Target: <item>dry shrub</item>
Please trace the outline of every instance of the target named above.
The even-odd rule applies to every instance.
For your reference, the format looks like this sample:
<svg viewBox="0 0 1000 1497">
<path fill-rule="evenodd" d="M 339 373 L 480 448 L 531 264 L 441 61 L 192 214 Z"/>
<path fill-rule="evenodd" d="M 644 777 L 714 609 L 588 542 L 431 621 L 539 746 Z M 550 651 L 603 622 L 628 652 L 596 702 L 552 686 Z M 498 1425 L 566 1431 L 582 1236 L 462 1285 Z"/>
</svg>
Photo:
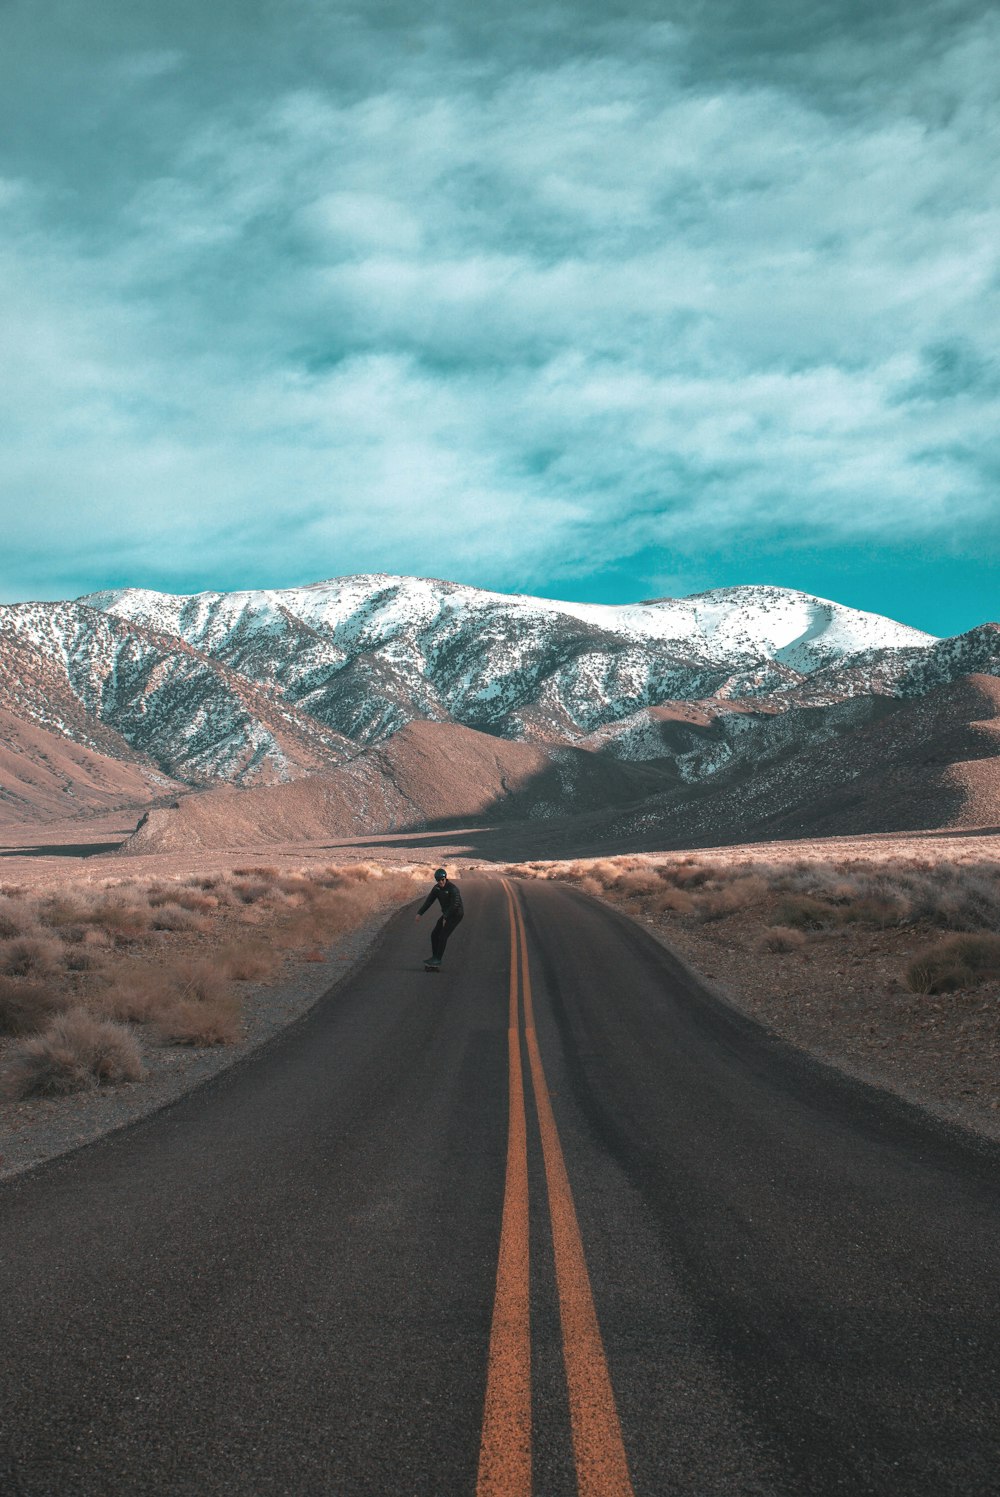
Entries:
<svg viewBox="0 0 1000 1497">
<path fill-rule="evenodd" d="M 68 932 L 81 930 L 91 914 L 86 902 L 66 896 L 57 895 L 41 903 L 38 909 L 38 918 L 41 924 L 51 929 L 58 930 L 65 938 L 78 939 L 76 935 L 68 936 Z"/>
<path fill-rule="evenodd" d="M 270 865 L 233 868 L 234 877 L 250 878 L 272 882 L 280 876 L 277 868 Z"/>
<path fill-rule="evenodd" d="M 274 943 L 284 950 L 295 950 L 305 947 L 314 948 L 328 938 L 329 926 L 319 913 L 314 911 L 296 916 L 274 935 Z"/>
<path fill-rule="evenodd" d="M 28 903 L 0 894 L 0 939 L 11 939 L 28 933 L 35 929 L 37 923 L 35 909 Z"/>
<path fill-rule="evenodd" d="M 153 886 L 148 892 L 148 901 L 152 909 L 156 910 L 167 907 L 174 909 L 179 908 L 199 914 L 207 913 L 218 908 L 219 900 L 215 895 L 199 889 L 193 889 L 177 883 L 167 886 Z"/>
<path fill-rule="evenodd" d="M 651 908 L 658 913 L 692 914 L 695 908 L 695 897 L 686 890 L 679 888 L 673 888 L 668 885 L 660 890 L 653 898 Z"/>
<path fill-rule="evenodd" d="M 249 941 L 221 948 L 218 953 L 218 960 L 225 968 L 230 978 L 238 981 L 259 980 L 269 977 L 277 970 L 280 960 L 276 953 L 265 943 L 258 941 Z"/>
<path fill-rule="evenodd" d="M 755 950 L 759 952 L 786 953 L 800 948 L 806 944 L 806 938 L 801 930 L 780 926 L 775 926 L 767 929 L 760 935 L 755 943 Z"/>
<path fill-rule="evenodd" d="M 909 990 L 923 994 L 933 994 L 957 990 L 987 980 L 1000 977 L 1000 935 L 983 933 L 956 935 L 918 953 L 906 968 L 904 979 Z"/>
<path fill-rule="evenodd" d="M 274 933 L 273 942 L 284 949 L 306 949 L 306 960 L 322 960 L 322 949 L 344 934 L 357 928 L 376 911 L 389 904 L 402 902 L 413 898 L 415 882 L 424 885 L 423 876 L 383 871 L 376 867 L 363 864 L 327 870 L 322 879 L 314 881 L 304 905 Z"/>
<path fill-rule="evenodd" d="M 854 899 L 842 907 L 841 917 L 845 922 L 870 924 L 880 929 L 886 929 L 906 923 L 911 909 L 910 902 L 905 897 L 895 898 L 881 897 L 873 894 Z"/>
<path fill-rule="evenodd" d="M 671 869 L 670 876 L 677 887 L 687 889 L 701 887 L 709 881 L 715 870 L 709 865 L 691 862 L 686 862 Z"/>
<path fill-rule="evenodd" d="M 152 929 L 166 931 L 192 931 L 204 933 L 212 928 L 210 920 L 176 903 L 171 902 L 162 904 L 153 911 L 152 922 Z"/>
<path fill-rule="evenodd" d="M 44 1028 L 54 1016 L 68 1006 L 68 1000 L 48 984 L 17 977 L 0 977 L 0 1033 L 15 1036 L 33 1033 Z"/>
<path fill-rule="evenodd" d="M 50 976 L 60 967 L 63 949 L 57 940 L 50 938 L 24 936 L 0 942 L 0 972 L 8 975 L 46 977 Z"/>
<path fill-rule="evenodd" d="M 165 971 L 172 988 L 183 998 L 201 1002 L 213 1002 L 229 993 L 229 976 L 228 966 L 216 956 L 200 958 L 178 960 Z"/>
<path fill-rule="evenodd" d="M 94 906 L 90 917 L 93 923 L 105 931 L 117 941 L 123 943 L 140 939 L 149 932 L 153 913 L 147 903 L 114 899 L 103 899 Z"/>
<path fill-rule="evenodd" d="M 180 1045 L 201 1046 L 236 1043 L 242 1036 L 240 1000 L 232 993 L 223 993 L 211 999 L 179 997 L 156 1019 L 155 1026 L 160 1037 L 167 1042 Z"/>
<path fill-rule="evenodd" d="M 107 988 L 89 1000 L 91 1006 L 104 1015 L 152 1025 L 162 1041 L 185 1045 L 211 1045 L 232 1042 L 240 1038 L 241 1000 L 232 992 L 229 967 L 221 954 L 211 958 L 179 960 L 167 966 L 136 965 Z"/>
<path fill-rule="evenodd" d="M 707 891 L 694 897 L 692 901 L 696 918 L 704 922 L 723 919 L 762 900 L 768 892 L 766 882 L 756 874 L 735 878 L 720 889 Z"/>
<path fill-rule="evenodd" d="M 259 880 L 242 879 L 234 883 L 232 887 L 233 894 L 239 902 L 249 905 L 270 899 L 273 893 L 273 889 L 270 883 Z"/>
<path fill-rule="evenodd" d="M 71 972 L 98 972 L 104 970 L 107 964 L 104 952 L 99 948 L 91 944 L 82 942 L 69 948 L 65 954 L 64 963 L 67 970 Z"/>
<path fill-rule="evenodd" d="M 603 891 L 603 885 L 596 879 L 588 875 L 584 875 L 579 881 L 578 888 L 585 893 L 594 896 L 601 894 Z"/>
<path fill-rule="evenodd" d="M 164 968 L 130 964 L 128 971 L 117 973 L 108 986 L 88 996 L 87 1002 L 89 1007 L 105 1018 L 138 1023 L 149 1023 L 174 1000 L 174 989 Z"/>
<path fill-rule="evenodd" d="M 190 878 L 182 885 L 177 897 L 177 902 L 187 905 L 191 901 L 190 907 L 199 908 L 198 900 L 212 900 L 211 908 L 229 907 L 237 902 L 233 893 L 232 880 L 226 876 L 219 874 Z"/>
<path fill-rule="evenodd" d="M 382 878 L 384 871 L 380 865 L 366 862 L 329 866 L 319 880 L 333 887 L 363 883 Z M 429 872 L 424 877 L 431 877 Z"/>
<path fill-rule="evenodd" d="M 220 900 L 216 894 L 198 890 L 189 890 L 181 888 L 177 891 L 175 897 L 175 903 L 183 909 L 199 914 L 208 914 L 219 908 Z"/>
<path fill-rule="evenodd" d="M 654 893 L 660 888 L 661 880 L 655 871 L 635 869 L 626 871 L 620 874 L 613 884 L 613 892 L 626 897 L 639 897 Z"/>
<path fill-rule="evenodd" d="M 44 1032 L 21 1041 L 14 1049 L 3 1071 L 2 1090 L 6 1096 L 17 1099 L 38 1095 L 60 1095 L 100 1085 L 140 1080 L 144 1073 L 141 1054 L 135 1035 L 123 1026 L 98 1019 L 83 1009 L 75 1008 L 57 1017 Z"/>
<path fill-rule="evenodd" d="M 783 899 L 779 904 L 776 913 L 778 924 L 798 929 L 820 929 L 839 923 L 840 915 L 836 908 L 819 900 L 804 896 Z"/>
</svg>

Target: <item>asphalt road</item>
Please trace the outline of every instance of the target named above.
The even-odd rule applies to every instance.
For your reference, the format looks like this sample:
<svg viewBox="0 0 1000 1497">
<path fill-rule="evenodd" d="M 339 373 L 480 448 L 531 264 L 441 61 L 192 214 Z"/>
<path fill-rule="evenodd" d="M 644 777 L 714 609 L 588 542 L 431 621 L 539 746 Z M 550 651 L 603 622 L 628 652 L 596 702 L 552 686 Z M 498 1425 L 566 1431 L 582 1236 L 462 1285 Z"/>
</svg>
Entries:
<svg viewBox="0 0 1000 1497">
<path fill-rule="evenodd" d="M 996 1495 L 1000 1482 L 1000 1152 L 949 1133 L 913 1111 L 797 1056 L 701 991 L 642 929 L 560 884 L 513 884 L 521 922 L 500 880 L 466 880 L 466 914 L 438 977 L 421 970 L 429 928 L 400 913 L 364 969 L 258 1055 L 129 1129 L 0 1186 L 0 1494 L 325 1494 L 487 1494 L 763 1494 Z"/>
</svg>

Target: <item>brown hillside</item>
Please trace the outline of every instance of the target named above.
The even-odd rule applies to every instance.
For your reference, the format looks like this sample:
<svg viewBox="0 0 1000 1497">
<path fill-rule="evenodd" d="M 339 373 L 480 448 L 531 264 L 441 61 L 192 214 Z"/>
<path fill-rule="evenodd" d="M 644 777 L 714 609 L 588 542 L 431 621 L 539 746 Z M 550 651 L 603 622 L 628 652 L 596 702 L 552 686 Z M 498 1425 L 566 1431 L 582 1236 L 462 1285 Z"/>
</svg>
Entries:
<svg viewBox="0 0 1000 1497">
<path fill-rule="evenodd" d="M 129 841 L 127 852 L 180 851 L 185 847 L 224 848 L 263 842 L 302 842 L 481 821 L 542 819 L 629 804 L 663 787 L 663 776 L 650 766 L 625 764 L 576 749 L 551 750 L 506 740 L 452 724 L 412 722 L 389 739 L 329 773 L 288 784 L 244 790 L 216 789 L 184 797 L 174 809 L 153 811 Z"/>
<path fill-rule="evenodd" d="M 106 756 L 23 720 L 4 708 L 0 708 L 0 826 L 62 821 L 75 816 L 85 817 L 123 808 L 134 809 L 181 787 L 143 760 L 141 756 L 129 754 L 128 761 Z"/>
<path fill-rule="evenodd" d="M 450 724 L 413 722 L 390 739 L 327 774 L 280 786 L 216 790 L 186 796 L 175 811 L 155 810 L 127 846 L 130 852 L 181 851 L 187 848 L 235 848 L 253 843 L 302 842 L 489 823 L 520 823 L 526 857 L 549 843 L 570 852 L 722 845 L 739 841 L 1000 825 L 1000 680 L 973 675 L 914 700 L 876 698 L 852 704 L 833 730 L 829 708 L 801 708 L 773 719 L 780 735 L 698 784 L 681 784 L 669 764 L 630 764 L 590 751 L 516 743 Z M 690 719 L 676 726 L 705 730 Z"/>
</svg>

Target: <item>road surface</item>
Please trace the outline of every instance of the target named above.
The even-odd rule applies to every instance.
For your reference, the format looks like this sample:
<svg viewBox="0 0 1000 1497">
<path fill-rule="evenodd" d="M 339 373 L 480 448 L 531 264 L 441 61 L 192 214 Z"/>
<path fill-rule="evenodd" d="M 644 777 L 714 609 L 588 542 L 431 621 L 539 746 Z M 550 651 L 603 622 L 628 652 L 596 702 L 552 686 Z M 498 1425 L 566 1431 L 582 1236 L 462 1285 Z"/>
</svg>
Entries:
<svg viewBox="0 0 1000 1497">
<path fill-rule="evenodd" d="M 437 977 L 421 970 L 429 929 L 401 911 L 364 969 L 260 1053 L 140 1123 L 0 1187 L 0 1492 L 6 1497 L 421 1494 L 744 1497 L 996 1495 L 1000 1482 L 1000 1152 L 950 1134 L 914 1111 L 800 1057 L 700 990 L 644 930 L 562 884 L 477 879 L 464 882 L 467 913 Z"/>
</svg>

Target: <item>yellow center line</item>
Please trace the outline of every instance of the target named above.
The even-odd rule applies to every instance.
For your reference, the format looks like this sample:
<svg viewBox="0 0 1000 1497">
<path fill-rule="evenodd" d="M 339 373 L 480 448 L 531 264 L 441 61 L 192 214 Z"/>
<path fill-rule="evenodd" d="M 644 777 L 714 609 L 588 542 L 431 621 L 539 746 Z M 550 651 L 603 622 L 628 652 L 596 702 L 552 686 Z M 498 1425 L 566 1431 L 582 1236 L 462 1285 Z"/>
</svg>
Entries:
<svg viewBox="0 0 1000 1497">
<path fill-rule="evenodd" d="M 504 1199 L 477 1484 L 477 1497 L 531 1497 L 532 1487 L 528 1197 L 526 1116 L 519 1034 L 519 1008 L 514 907 L 509 886 L 504 882 L 510 913 L 510 972 L 508 1038 L 509 1061 L 509 1127 Z"/>
<path fill-rule="evenodd" d="M 534 1025 L 531 983 L 523 916 L 508 887 L 508 896 L 519 931 L 526 1039 L 541 1137 L 550 1213 L 578 1492 L 581 1497 L 634 1497 L 605 1353 L 598 1322 L 573 1198 L 544 1073 Z"/>
</svg>

